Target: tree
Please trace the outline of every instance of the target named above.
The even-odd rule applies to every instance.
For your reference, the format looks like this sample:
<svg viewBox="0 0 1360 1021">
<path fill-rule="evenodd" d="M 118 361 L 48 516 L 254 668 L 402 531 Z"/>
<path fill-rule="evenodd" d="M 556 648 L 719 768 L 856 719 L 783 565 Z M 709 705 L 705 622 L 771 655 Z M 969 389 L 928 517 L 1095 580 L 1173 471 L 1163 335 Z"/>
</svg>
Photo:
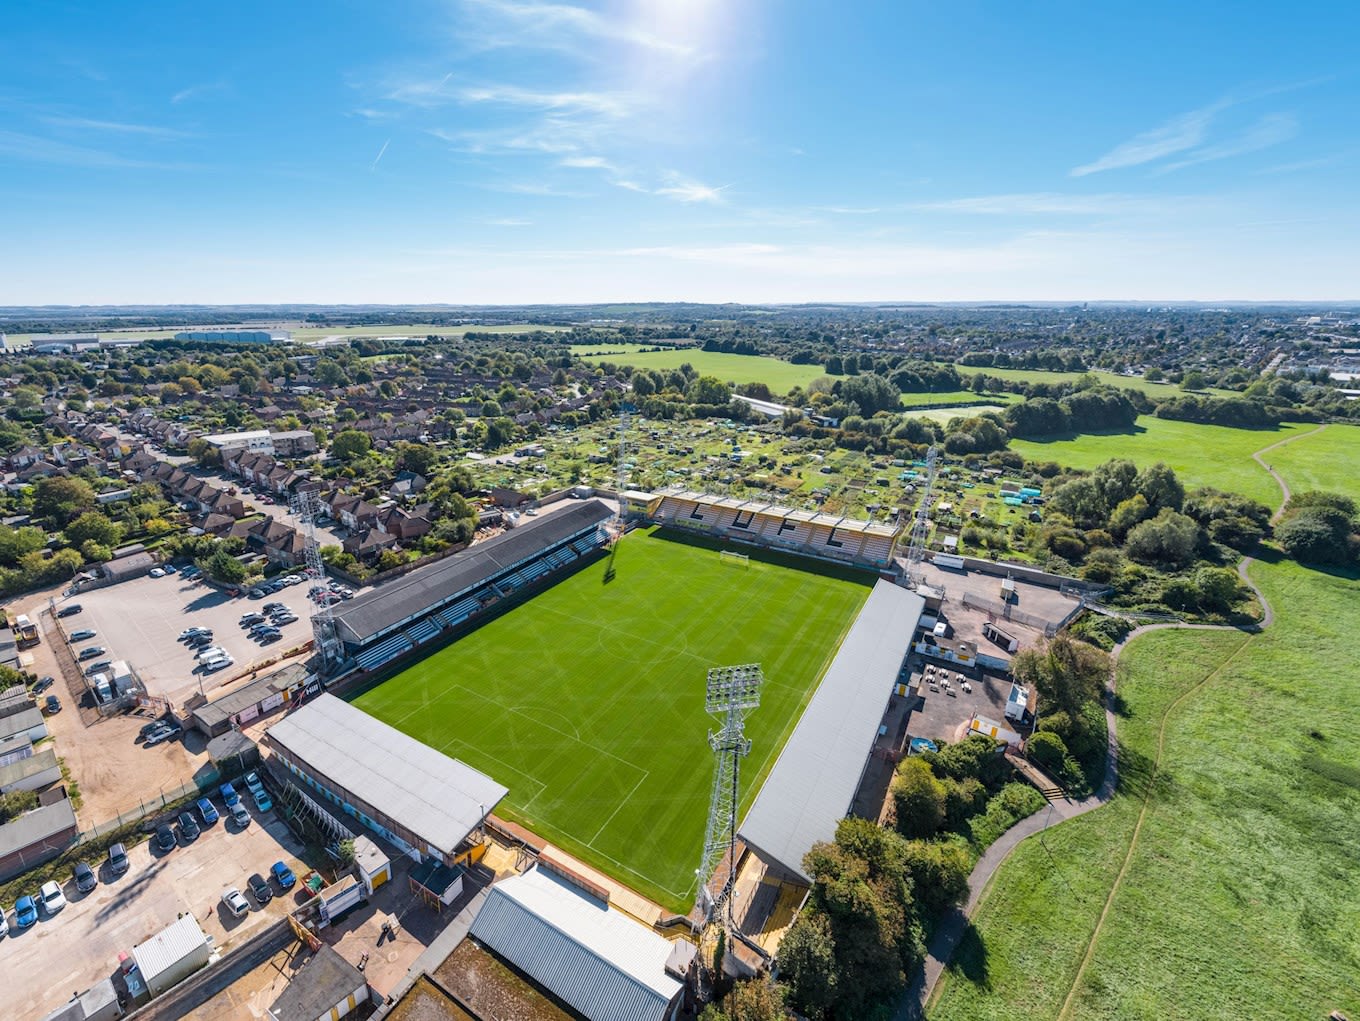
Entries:
<svg viewBox="0 0 1360 1021">
<path fill-rule="evenodd" d="M 775 984 L 767 975 L 753 979 L 737 982 L 719 1004 L 709 1004 L 700 1016 L 702 1021 L 785 1021 L 789 1016 L 785 1003 L 786 993 L 783 987 Z"/>
<path fill-rule="evenodd" d="M 1164 463 L 1159 462 L 1140 472 L 1135 481 L 1135 489 L 1143 495 L 1152 511 L 1159 511 L 1166 508 L 1178 511 L 1182 508 L 1185 496 L 1184 488 L 1173 470 Z"/>
<path fill-rule="evenodd" d="M 1137 467 L 1132 461 L 1125 459 L 1112 459 L 1097 466 L 1092 475 L 1094 482 L 1099 488 L 1108 506 L 1113 508 L 1134 495 L 1136 491 Z"/>
<path fill-rule="evenodd" d="M 1022 685 L 1034 685 L 1045 704 L 1040 709 L 1045 713 L 1062 710 L 1075 720 L 1085 704 L 1100 697 L 1109 676 L 1110 662 L 1107 655 L 1089 644 L 1077 641 L 1065 633 L 1060 633 L 1054 638 L 1018 653 L 1012 661 L 1012 674 Z"/>
<path fill-rule="evenodd" d="M 933 836 L 944 822 L 946 809 L 946 791 L 925 759 L 909 756 L 899 767 L 892 785 L 897 830 L 908 838 L 921 838 Z"/>
<path fill-rule="evenodd" d="M 428 478 L 437 457 L 437 453 L 433 447 L 425 444 L 405 443 L 398 444 L 397 453 L 398 463 L 407 470 L 411 471 Z"/>
<path fill-rule="evenodd" d="M 1192 561 L 1199 538 L 1199 527 L 1193 519 L 1167 508 L 1161 511 L 1156 518 L 1144 521 L 1133 528 L 1128 534 L 1125 548 L 1131 558 L 1140 562 L 1171 567 L 1184 567 Z"/>
<path fill-rule="evenodd" d="M 368 434 L 359 430 L 347 429 L 337 434 L 331 443 L 330 452 L 341 460 L 348 461 L 367 453 L 372 447 L 372 439 Z"/>
<path fill-rule="evenodd" d="M 68 524 L 64 530 L 67 541 L 73 545 L 80 546 L 88 541 L 106 547 L 115 547 L 123 535 L 123 527 L 101 513 L 94 511 L 89 511 L 82 514 Z"/>
<path fill-rule="evenodd" d="M 1198 391 L 1204 389 L 1206 382 L 1205 374 L 1197 370 L 1191 370 L 1185 374 L 1180 384 L 1180 388 L 1185 391 Z"/>
<path fill-rule="evenodd" d="M 1150 510 L 1146 498 L 1139 492 L 1117 504 L 1109 516 L 1107 525 L 1109 532 L 1118 538 L 1123 539 L 1131 529 L 1149 516 Z"/>
<path fill-rule="evenodd" d="M 726 383 L 714 376 L 701 376 L 690 383 L 686 390 L 686 398 L 692 403 L 702 405 L 725 405 L 730 401 L 731 391 Z"/>
<path fill-rule="evenodd" d="M 1061 776 L 1064 763 L 1068 755 L 1068 749 L 1059 735 L 1050 731 L 1040 731 L 1029 738 L 1025 746 L 1027 754 L 1044 769 L 1052 775 Z"/>
<path fill-rule="evenodd" d="M 1224 611 L 1230 610 L 1238 601 L 1240 590 L 1239 580 L 1235 572 L 1226 568 L 1212 567 L 1202 567 L 1196 571 L 1193 579 L 1198 599 L 1199 605 L 1209 610 Z"/>
<path fill-rule="evenodd" d="M 207 558 L 198 562 L 198 566 L 212 579 L 225 584 L 239 584 L 244 581 L 247 575 L 247 569 L 224 548 L 219 547 Z"/>
<path fill-rule="evenodd" d="M 1049 503 L 1054 509 L 1070 518 L 1079 527 L 1085 529 L 1097 527 L 1105 523 L 1109 513 L 1109 508 L 1101 489 L 1094 478 L 1076 478 L 1058 487 L 1050 494 Z"/>
<path fill-rule="evenodd" d="M 931 915 L 937 915 L 949 906 L 961 903 L 968 895 L 968 881 L 973 863 L 967 848 L 959 841 L 928 841 L 912 840 L 905 844 L 907 867 L 913 881 L 913 888 L 922 909 Z"/>
<path fill-rule="evenodd" d="M 801 1014 L 813 1018 L 824 1018 L 840 996 L 840 977 L 834 937 L 829 918 L 819 910 L 804 910 L 779 945 L 777 961 L 782 977 L 789 985 L 791 1002 Z"/>
<path fill-rule="evenodd" d="M 1280 524 L 1275 530 L 1275 536 L 1290 555 L 1302 563 L 1327 564 L 1345 564 L 1353 557 L 1346 543 L 1338 541 L 1337 531 L 1333 524 L 1320 514 L 1313 512 L 1300 512 Z"/>
<path fill-rule="evenodd" d="M 78 477 L 54 476 L 39 480 L 34 489 L 33 510 L 35 515 L 52 520 L 62 526 L 82 511 L 93 508 L 96 504 L 95 493 L 90 484 Z"/>
<path fill-rule="evenodd" d="M 0 525 L 0 564 L 12 565 L 16 563 L 26 554 L 41 550 L 46 544 L 46 535 L 41 528 L 30 526 L 14 529 Z"/>
</svg>

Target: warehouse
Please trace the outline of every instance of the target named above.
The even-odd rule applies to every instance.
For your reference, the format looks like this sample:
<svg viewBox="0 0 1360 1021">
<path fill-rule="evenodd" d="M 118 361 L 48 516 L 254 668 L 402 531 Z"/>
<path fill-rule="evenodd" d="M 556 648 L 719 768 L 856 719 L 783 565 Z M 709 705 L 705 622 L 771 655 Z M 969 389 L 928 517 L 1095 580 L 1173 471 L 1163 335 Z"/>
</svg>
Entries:
<svg viewBox="0 0 1360 1021">
<path fill-rule="evenodd" d="M 345 658 L 364 670 L 373 670 L 456 626 L 499 599 L 587 556 L 607 539 L 601 526 L 613 516 L 613 508 L 592 498 L 573 507 L 544 516 L 366 592 L 334 611 L 336 633 L 345 650 Z"/>
<path fill-rule="evenodd" d="M 77 822 L 69 801 L 63 796 L 61 800 L 26 813 L 0 826 L 0 883 L 57 856 L 75 841 L 79 833 Z"/>
<path fill-rule="evenodd" d="M 196 918 L 190 913 L 183 916 L 149 939 L 133 947 L 132 952 L 141 979 L 152 997 L 159 995 L 208 964 L 213 956 L 213 944 L 211 938 L 205 934 Z"/>
<path fill-rule="evenodd" d="M 526 872 L 495 884 L 472 924 L 469 935 L 591 1021 L 663 1021 L 683 988 L 679 976 L 693 954 L 694 946 L 682 940 L 673 944 L 653 929 L 597 899 L 540 863 Z"/>
<path fill-rule="evenodd" d="M 264 741 L 274 754 L 271 760 L 355 819 L 417 860 L 423 855 L 451 865 L 466 840 L 479 829 L 509 790 L 480 772 L 421 743 L 330 694 L 322 694 L 268 729 Z"/>
<path fill-rule="evenodd" d="M 904 663 L 924 605 L 923 597 L 882 579 L 875 586 L 766 779 L 739 830 L 739 836 L 758 856 L 808 883 L 802 859 L 816 842 L 833 840 L 838 822 L 850 812 L 885 712 Z"/>
</svg>

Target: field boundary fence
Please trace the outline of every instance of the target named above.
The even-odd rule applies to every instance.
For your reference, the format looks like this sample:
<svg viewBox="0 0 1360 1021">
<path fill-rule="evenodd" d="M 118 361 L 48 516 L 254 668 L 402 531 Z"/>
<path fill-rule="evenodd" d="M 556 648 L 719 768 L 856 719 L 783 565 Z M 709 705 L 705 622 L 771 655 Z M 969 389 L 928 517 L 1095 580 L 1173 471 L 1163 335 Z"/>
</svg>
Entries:
<svg viewBox="0 0 1360 1021">
<path fill-rule="evenodd" d="M 221 773 L 215 770 L 196 781 L 189 781 L 175 788 L 161 791 L 152 799 L 142 799 L 136 808 L 132 808 L 111 819 L 81 831 L 77 838 L 77 844 L 88 843 L 108 834 L 163 812 L 166 808 L 192 796 L 201 796 L 203 792 L 221 779 Z"/>
</svg>

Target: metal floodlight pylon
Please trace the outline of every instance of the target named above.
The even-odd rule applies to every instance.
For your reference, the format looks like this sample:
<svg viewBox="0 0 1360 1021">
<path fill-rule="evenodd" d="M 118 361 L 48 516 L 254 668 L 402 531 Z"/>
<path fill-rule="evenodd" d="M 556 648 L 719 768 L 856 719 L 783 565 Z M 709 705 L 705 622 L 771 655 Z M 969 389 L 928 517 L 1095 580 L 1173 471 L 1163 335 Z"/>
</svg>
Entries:
<svg viewBox="0 0 1360 1021">
<path fill-rule="evenodd" d="M 730 896 L 735 877 L 735 850 L 740 781 L 740 760 L 750 752 L 751 743 L 744 733 L 744 721 L 748 712 L 759 705 L 763 673 L 760 663 L 711 668 L 708 672 L 705 699 L 705 710 L 720 721 L 719 730 L 709 732 L 708 742 L 715 755 L 715 770 L 701 866 L 698 870 L 700 900 L 709 921 L 720 910 L 725 912 L 724 920 L 731 925 Z"/>
<path fill-rule="evenodd" d="M 908 587 L 915 588 L 923 582 L 922 566 L 929 527 L 929 506 L 936 477 L 938 461 L 938 449 L 932 445 L 927 453 L 926 466 L 926 482 L 915 515 L 906 557 L 906 578 Z"/>
<path fill-rule="evenodd" d="M 315 583 L 326 577 L 325 566 L 320 554 L 315 532 L 315 519 L 319 513 L 319 503 L 316 492 L 308 490 L 294 493 L 290 500 L 290 508 L 303 525 L 304 557 L 309 578 Z M 341 657 L 330 600 L 321 601 L 311 617 L 315 645 L 325 667 L 338 663 Z"/>
</svg>

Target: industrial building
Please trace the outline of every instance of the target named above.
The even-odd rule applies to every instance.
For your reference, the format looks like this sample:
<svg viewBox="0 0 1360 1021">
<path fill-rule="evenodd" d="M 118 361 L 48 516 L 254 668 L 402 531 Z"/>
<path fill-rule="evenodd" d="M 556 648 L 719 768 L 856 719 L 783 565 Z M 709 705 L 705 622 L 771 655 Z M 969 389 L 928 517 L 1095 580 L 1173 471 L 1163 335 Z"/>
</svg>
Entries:
<svg viewBox="0 0 1360 1021">
<path fill-rule="evenodd" d="M 223 453 L 240 450 L 270 454 L 274 453 L 274 443 L 270 430 L 252 430 L 229 433 L 204 435 L 202 439 L 212 447 Z"/>
<path fill-rule="evenodd" d="M 55 750 L 49 746 L 37 752 L 0 766 L 0 796 L 15 791 L 37 791 L 61 781 L 62 774 Z"/>
<path fill-rule="evenodd" d="M 327 944 L 323 943 L 311 959 L 297 971 L 284 991 L 269 1008 L 269 1015 L 276 1021 L 336 1021 L 355 1010 L 371 996 L 365 975 Z"/>
<path fill-rule="evenodd" d="M 459 852 L 508 792 L 507 788 L 469 766 L 410 737 L 326 692 L 267 729 L 264 741 L 273 753 L 271 763 L 284 768 L 296 784 L 310 789 L 416 860 L 427 857 L 452 865 Z"/>
<path fill-rule="evenodd" d="M 833 840 L 837 824 L 849 813 L 890 699 L 907 658 L 925 603 L 920 595 L 881 579 L 875 586 L 766 779 L 740 827 L 738 837 L 762 859 L 803 882 L 810 882 L 802 861 L 814 843 Z"/>
<path fill-rule="evenodd" d="M 74 812 L 63 793 L 60 800 L 19 816 L 0 827 L 0 882 L 7 880 L 57 856 L 75 841 L 80 832 Z"/>
<path fill-rule="evenodd" d="M 214 343 L 237 343 L 256 344 L 285 343 L 292 340 L 291 330 L 273 329 L 257 329 L 242 328 L 238 329 L 195 329 L 176 332 L 175 339 L 181 341 L 194 341 Z"/>
<path fill-rule="evenodd" d="M 587 499 L 574 506 L 529 521 L 459 553 L 413 571 L 402 577 L 366 592 L 334 611 L 334 622 L 345 660 L 363 670 L 375 669 L 454 628 L 512 593 L 567 567 L 598 549 L 608 538 L 602 526 L 613 516 L 613 509 L 598 499 Z"/>
<path fill-rule="evenodd" d="M 158 996 L 208 964 L 213 959 L 214 947 L 212 940 L 203 930 L 194 915 L 190 913 L 182 916 L 155 935 L 132 948 L 132 957 L 136 964 L 136 974 L 128 976 L 130 992 L 137 978 L 151 997 Z"/>
<path fill-rule="evenodd" d="M 681 978 L 696 948 L 682 939 L 672 943 L 651 928 L 590 895 L 580 887 L 540 863 L 525 872 L 493 885 L 469 931 L 472 937 L 590 1021 L 664 1021 L 682 990 Z"/>
</svg>

